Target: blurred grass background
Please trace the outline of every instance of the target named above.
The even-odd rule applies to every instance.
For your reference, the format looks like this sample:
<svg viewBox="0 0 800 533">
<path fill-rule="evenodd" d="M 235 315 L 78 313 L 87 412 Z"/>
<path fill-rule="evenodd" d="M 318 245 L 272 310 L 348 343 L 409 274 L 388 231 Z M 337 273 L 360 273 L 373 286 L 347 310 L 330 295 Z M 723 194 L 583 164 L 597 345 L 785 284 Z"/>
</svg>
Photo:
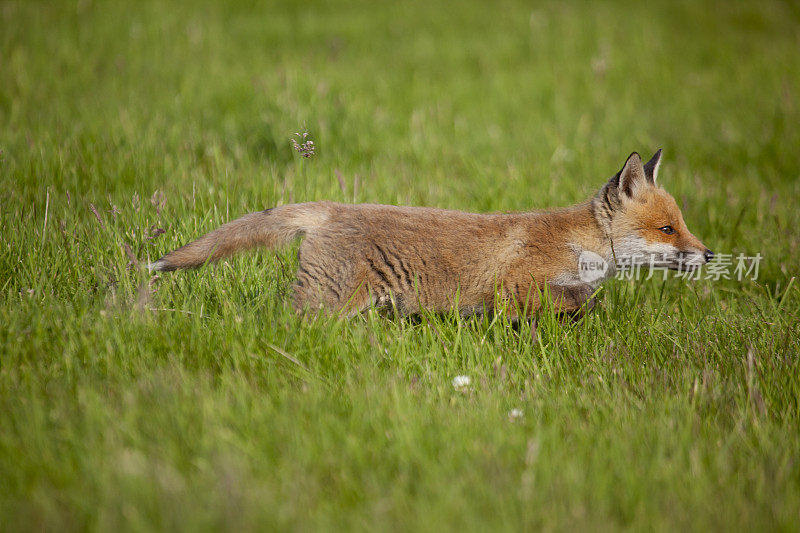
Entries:
<svg viewBox="0 0 800 533">
<path fill-rule="evenodd" d="M 529 529 L 701 529 L 800 528 L 798 308 L 800 133 L 800 10 L 794 2 L 407 2 L 51 2 L 5 0 L 0 3 L 0 517 L 1 529 Z M 424 315 L 421 320 L 298 318 L 287 305 L 295 263 L 293 251 L 252 253 L 204 270 L 151 277 L 135 267 L 234 217 L 277 204 L 318 199 L 422 205 L 481 211 L 525 210 L 579 202 L 595 192 L 634 149 L 647 157 L 660 146 L 666 151 L 659 181 L 678 199 L 690 229 L 716 252 L 762 254 L 759 280 L 608 282 L 596 312 L 578 325 L 559 324 L 551 315 L 513 331 L 503 316 L 474 319 Z M 288 141 L 306 130 L 317 145 L 316 157 L 302 161 Z M 456 392 L 450 383 L 457 374 L 473 378 L 469 393 Z M 526 414 L 513 422 L 507 414 L 516 407 Z"/>
</svg>

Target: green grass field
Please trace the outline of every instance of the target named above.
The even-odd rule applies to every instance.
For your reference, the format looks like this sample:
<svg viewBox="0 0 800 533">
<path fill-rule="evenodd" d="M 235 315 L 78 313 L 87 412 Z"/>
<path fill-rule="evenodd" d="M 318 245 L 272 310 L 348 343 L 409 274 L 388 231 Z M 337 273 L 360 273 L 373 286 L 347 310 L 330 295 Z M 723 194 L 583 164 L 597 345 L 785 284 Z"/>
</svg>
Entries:
<svg viewBox="0 0 800 533">
<path fill-rule="evenodd" d="M 794 2 L 459 3 L 301 2 L 136 2 L 3 0 L 0 11 L 0 530 L 518 530 L 523 529 L 800 530 L 800 219 L 800 10 Z M 560 322 L 548 312 L 515 331 L 504 314 L 477 319 L 425 314 L 415 320 L 389 318 L 373 313 L 352 319 L 295 316 L 289 305 L 296 249 L 253 252 L 201 270 L 150 276 L 141 265 L 230 219 L 277 204 L 320 199 L 433 206 L 480 211 L 513 211 L 577 203 L 592 195 L 635 149 L 647 157 L 661 146 L 666 153 L 659 180 L 679 201 L 690 229 L 715 252 L 764 256 L 757 280 L 611 280 L 603 286 L 595 312 L 577 324 Z M 318 147 L 315 158 L 301 159 L 289 139 L 306 129 Z M 471 377 L 469 390 L 456 391 L 451 382 L 458 374 Z"/>
</svg>

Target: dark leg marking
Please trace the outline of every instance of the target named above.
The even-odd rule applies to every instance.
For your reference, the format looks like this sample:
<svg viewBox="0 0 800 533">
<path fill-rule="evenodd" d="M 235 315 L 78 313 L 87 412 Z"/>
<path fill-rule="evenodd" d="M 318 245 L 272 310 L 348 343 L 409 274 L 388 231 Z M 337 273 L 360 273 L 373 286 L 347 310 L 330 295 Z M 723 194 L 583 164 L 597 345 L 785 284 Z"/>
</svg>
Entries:
<svg viewBox="0 0 800 533">
<path fill-rule="evenodd" d="M 413 288 L 413 278 L 410 271 L 398 255 L 390 251 L 385 251 L 380 248 L 378 248 L 385 260 L 390 266 L 399 279 L 405 284 L 406 288 Z M 387 259 L 389 255 L 396 263 L 395 265 Z"/>
<path fill-rule="evenodd" d="M 398 273 L 396 266 L 390 262 L 386 253 L 381 247 L 376 245 L 375 248 L 380 255 L 383 262 L 389 269 L 393 275 L 393 279 L 397 281 L 398 283 L 393 284 L 393 289 L 396 289 L 398 293 L 400 288 L 397 284 L 403 281 Z"/>
<path fill-rule="evenodd" d="M 389 288 L 393 285 L 390 281 L 387 275 L 383 269 L 379 268 L 371 258 L 367 257 L 367 261 L 372 271 L 376 273 L 387 288 Z"/>
<path fill-rule="evenodd" d="M 339 300 L 341 300 L 341 294 L 337 289 L 337 284 L 335 279 L 330 275 L 327 272 L 324 268 L 319 268 L 314 265 L 308 265 L 308 269 L 306 266 L 299 265 L 298 270 L 312 280 L 320 289 L 327 290 L 333 294 Z M 323 283 L 322 276 L 327 283 Z M 309 269 L 309 268 L 313 269 L 313 274 Z"/>
</svg>

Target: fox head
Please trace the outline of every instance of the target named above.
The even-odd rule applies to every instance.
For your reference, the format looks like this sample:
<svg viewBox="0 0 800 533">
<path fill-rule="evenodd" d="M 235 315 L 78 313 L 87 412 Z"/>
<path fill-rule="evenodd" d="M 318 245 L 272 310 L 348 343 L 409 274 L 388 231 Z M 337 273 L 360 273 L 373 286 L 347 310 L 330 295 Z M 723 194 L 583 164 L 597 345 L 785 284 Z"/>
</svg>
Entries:
<svg viewBox="0 0 800 533">
<path fill-rule="evenodd" d="M 635 152 L 630 155 L 622 169 L 602 188 L 594 200 L 595 210 L 611 242 L 612 250 L 617 261 L 630 261 L 641 264 L 654 264 L 677 270 L 709 262 L 715 254 L 687 229 L 681 212 L 674 198 L 656 183 L 662 152 L 660 148 L 647 163 L 643 164 L 639 154 Z"/>
</svg>

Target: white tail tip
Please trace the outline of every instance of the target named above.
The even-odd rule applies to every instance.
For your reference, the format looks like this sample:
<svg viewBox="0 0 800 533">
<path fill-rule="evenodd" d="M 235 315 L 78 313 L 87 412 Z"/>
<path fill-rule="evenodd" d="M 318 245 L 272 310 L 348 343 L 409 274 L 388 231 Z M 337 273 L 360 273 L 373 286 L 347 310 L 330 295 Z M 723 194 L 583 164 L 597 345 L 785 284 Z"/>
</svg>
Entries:
<svg viewBox="0 0 800 533">
<path fill-rule="evenodd" d="M 162 260 L 158 260 L 147 265 L 147 269 L 150 271 L 160 271 L 164 270 L 165 264 L 166 263 Z"/>
</svg>

